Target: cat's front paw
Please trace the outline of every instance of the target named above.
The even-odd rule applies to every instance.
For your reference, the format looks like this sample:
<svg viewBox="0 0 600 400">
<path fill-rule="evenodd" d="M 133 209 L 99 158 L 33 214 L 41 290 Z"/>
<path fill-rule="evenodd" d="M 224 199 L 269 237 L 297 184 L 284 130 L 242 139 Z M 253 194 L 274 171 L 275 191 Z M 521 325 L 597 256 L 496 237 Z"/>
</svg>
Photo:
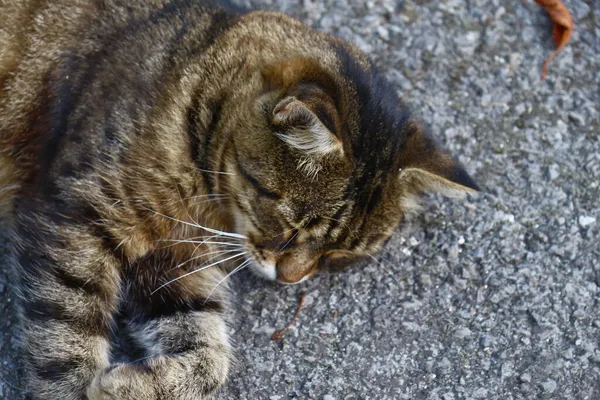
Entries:
<svg viewBox="0 0 600 400">
<path fill-rule="evenodd" d="M 152 376 L 135 365 L 123 364 L 117 364 L 106 368 L 98 373 L 93 380 L 87 390 L 87 396 L 88 400 L 156 400 L 158 399 Z"/>
</svg>

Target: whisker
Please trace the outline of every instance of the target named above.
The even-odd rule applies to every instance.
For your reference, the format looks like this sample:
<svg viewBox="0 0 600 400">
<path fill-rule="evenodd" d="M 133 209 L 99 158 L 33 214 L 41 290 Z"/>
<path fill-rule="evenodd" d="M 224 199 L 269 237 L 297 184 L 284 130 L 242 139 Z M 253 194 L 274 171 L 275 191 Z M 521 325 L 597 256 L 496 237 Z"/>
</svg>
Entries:
<svg viewBox="0 0 600 400">
<path fill-rule="evenodd" d="M 188 276 L 214 266 L 235 258 L 246 255 L 246 252 L 241 252 L 237 254 L 210 264 L 194 270 L 184 274 L 167 282 L 160 286 L 149 294 L 152 295 L 161 289 L 175 282 Z"/>
<path fill-rule="evenodd" d="M 210 173 L 235 176 L 236 174 L 230 172 L 218 171 L 214 171 L 205 169 L 197 168 L 198 171 Z"/>
<path fill-rule="evenodd" d="M 248 265 L 249 265 L 250 261 L 251 260 L 245 260 L 245 261 L 229 273 L 216 284 L 209 293 L 205 300 L 203 304 L 207 304 L 206 303 L 210 298 L 212 294 L 217 288 L 219 286 L 228 278 Z"/>
<path fill-rule="evenodd" d="M 282 247 L 277 253 L 277 255 L 278 255 L 299 235 L 300 231 L 306 227 L 308 225 L 309 221 L 308 219 L 300 228 L 296 230 L 296 232 Z M 293 231 L 295 228 L 290 229 Z M 287 232 L 290 230 L 286 231 Z"/>
<path fill-rule="evenodd" d="M 296 228 L 291 228 L 279 233 L 275 234 L 271 236 L 269 236 L 269 239 L 271 239 L 284 235 L 289 232 L 294 230 Z"/>
<path fill-rule="evenodd" d="M 400 284 L 400 283 L 396 277 L 391 270 L 390 270 L 380 261 L 371 254 L 370 253 L 366 253 L 366 255 L 370 257 L 373 260 L 390 275 L 394 281 L 398 284 Z"/>
<path fill-rule="evenodd" d="M 324 216 L 321 218 L 326 219 L 332 221 L 338 222 L 342 224 L 350 231 L 351 231 L 351 229 L 347 222 L 343 221 L 339 219 Z"/>
<path fill-rule="evenodd" d="M 207 235 L 204 235 L 200 236 L 196 236 L 183 239 L 157 239 L 156 241 L 182 241 L 199 239 L 210 240 L 216 238 L 218 238 L 222 235 L 213 235 L 211 236 Z"/>
<path fill-rule="evenodd" d="M 279 255 L 283 250 L 284 249 L 297 237 L 300 231 L 301 230 L 296 230 L 296 232 L 279 250 L 276 255 Z"/>
<path fill-rule="evenodd" d="M 224 197 L 222 198 L 213 198 L 205 199 L 195 204 L 202 204 L 211 202 L 227 200 L 229 198 Z"/>
<path fill-rule="evenodd" d="M 221 242 L 204 240 L 202 241 L 189 239 L 181 240 L 173 240 L 165 239 L 160 241 L 171 242 L 175 243 L 164 247 L 169 247 L 173 246 L 177 244 L 185 243 L 198 244 L 211 244 L 232 246 L 243 248 L 243 245 L 239 243 Z"/>
<path fill-rule="evenodd" d="M 247 236 L 235 233 L 222 231 L 206 227 L 203 226 L 197 223 L 192 223 L 180 220 L 176 218 L 168 216 L 154 210 L 143 207 L 147 210 L 168 219 L 181 223 L 185 225 L 203 229 L 208 232 L 224 236 L 240 239 L 247 239 Z"/>
<path fill-rule="evenodd" d="M 241 250 L 239 249 L 232 249 L 230 250 L 223 250 L 208 252 L 191 258 L 186 261 L 181 263 L 169 270 L 170 271 L 177 269 L 188 263 L 197 259 L 200 258 L 213 254 L 217 254 L 217 255 L 207 260 L 209 262 L 214 259 L 218 257 L 220 255 L 229 254 L 234 252 L 238 252 Z"/>
<path fill-rule="evenodd" d="M 216 193 L 218 194 L 204 194 L 191 196 L 186 199 L 205 198 L 218 198 L 229 197 L 229 195 L 224 194 L 220 194 Z"/>
<path fill-rule="evenodd" d="M 219 236 L 221 235 L 215 235 L 211 236 L 200 236 L 194 237 L 187 239 L 158 239 L 157 241 L 175 242 L 176 243 L 166 246 L 162 248 L 166 248 L 174 246 L 178 244 L 185 243 L 193 243 L 198 245 L 196 246 L 195 247 L 194 252 L 204 243 L 210 243 L 209 241 L 212 239 L 221 237 Z M 192 242 L 193 239 L 203 239 L 202 242 L 194 241 Z"/>
<path fill-rule="evenodd" d="M 189 219 L 193 220 L 191 221 L 193 222 L 197 224 L 197 223 L 194 218 L 190 215 L 188 208 L 185 203 L 178 186 L 176 186 L 177 192 L 179 196 L 181 204 L 181 205 L 185 211 Z"/>
</svg>

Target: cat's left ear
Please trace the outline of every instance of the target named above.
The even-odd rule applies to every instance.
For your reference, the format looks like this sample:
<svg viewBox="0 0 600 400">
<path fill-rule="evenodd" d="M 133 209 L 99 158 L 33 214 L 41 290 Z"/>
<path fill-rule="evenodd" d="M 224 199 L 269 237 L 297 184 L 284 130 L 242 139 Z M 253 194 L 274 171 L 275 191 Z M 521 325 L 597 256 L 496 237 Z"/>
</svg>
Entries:
<svg viewBox="0 0 600 400">
<path fill-rule="evenodd" d="M 465 193 L 472 193 L 479 192 L 480 188 L 465 170 L 463 166 L 439 146 L 435 142 L 418 123 L 411 121 L 403 127 L 403 134 L 406 139 L 399 155 L 399 178 L 404 184 L 409 186 L 409 190 L 414 193 L 430 190 L 436 191 L 450 197 L 463 197 Z"/>
</svg>

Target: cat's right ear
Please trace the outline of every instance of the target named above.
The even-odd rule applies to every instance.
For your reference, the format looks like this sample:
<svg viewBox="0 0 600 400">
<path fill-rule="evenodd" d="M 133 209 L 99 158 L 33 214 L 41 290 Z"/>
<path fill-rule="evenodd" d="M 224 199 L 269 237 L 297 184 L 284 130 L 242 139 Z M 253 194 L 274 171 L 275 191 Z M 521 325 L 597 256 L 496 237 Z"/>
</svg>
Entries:
<svg viewBox="0 0 600 400">
<path fill-rule="evenodd" d="M 341 154 L 343 152 L 342 143 L 327 125 L 327 119 L 331 124 L 331 118 L 327 116 L 326 111 L 318 108 L 322 106 L 318 104 L 312 107 L 309 103 L 302 101 L 295 96 L 288 96 L 277 103 L 272 112 L 272 124 L 276 130 L 276 134 L 280 139 L 291 147 L 306 155 L 319 157 L 333 153 L 337 153 Z M 320 110 L 321 117 L 317 116 Z"/>
<path fill-rule="evenodd" d="M 277 94 L 277 100 L 270 110 L 270 122 L 279 138 L 294 149 L 314 159 L 330 154 L 343 154 L 343 148 L 341 138 L 341 119 L 334 100 L 336 96 L 335 84 L 329 74 L 314 60 L 307 58 L 297 57 L 266 67 L 262 72 L 265 91 Z"/>
</svg>

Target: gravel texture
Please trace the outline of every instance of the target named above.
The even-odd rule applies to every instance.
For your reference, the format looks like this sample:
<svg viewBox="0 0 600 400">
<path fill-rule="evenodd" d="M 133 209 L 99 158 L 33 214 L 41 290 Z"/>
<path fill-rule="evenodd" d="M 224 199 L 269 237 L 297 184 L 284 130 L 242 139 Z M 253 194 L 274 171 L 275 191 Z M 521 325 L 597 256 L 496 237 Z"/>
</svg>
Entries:
<svg viewBox="0 0 600 400">
<path fill-rule="evenodd" d="M 400 228 L 377 262 L 339 274 L 319 276 L 299 286 L 281 286 L 262 282 L 242 273 L 237 278 L 232 336 L 237 358 L 228 386 L 219 393 L 218 399 L 334 399 L 600 399 L 600 1 L 565 0 L 577 25 L 570 44 L 551 65 L 547 81 L 540 81 L 541 64 L 552 50 L 551 24 L 545 12 L 531 0 L 381 0 L 279 1 L 251 1 L 251 5 L 287 11 L 318 29 L 339 35 L 369 52 L 417 115 L 429 124 L 441 142 L 460 159 L 484 190 L 483 194 L 460 201 L 426 196 L 425 213 Z M 0 276 L 0 399 L 20 399 L 17 350 L 9 286 L 4 271 Z M 280 342 L 272 342 L 271 334 L 291 319 L 302 291 L 309 291 L 300 318 Z"/>
</svg>

